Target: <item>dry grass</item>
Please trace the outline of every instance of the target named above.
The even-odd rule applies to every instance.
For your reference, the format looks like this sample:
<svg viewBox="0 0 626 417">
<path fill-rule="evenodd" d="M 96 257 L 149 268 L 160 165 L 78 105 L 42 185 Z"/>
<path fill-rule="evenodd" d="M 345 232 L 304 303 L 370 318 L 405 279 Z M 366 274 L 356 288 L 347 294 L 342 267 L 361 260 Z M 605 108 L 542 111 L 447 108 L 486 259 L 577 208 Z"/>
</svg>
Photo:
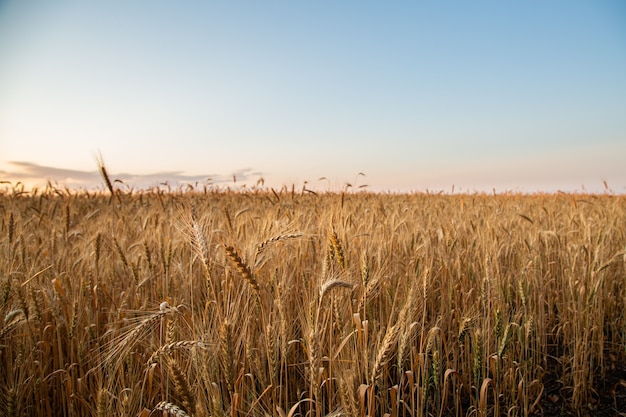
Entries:
<svg viewBox="0 0 626 417">
<path fill-rule="evenodd" d="M 36 193 L 4 192 L 0 198 L 0 412 L 5 415 L 60 416 L 116 415 L 239 416 L 401 416 L 530 415 L 557 409 L 564 414 L 582 415 L 598 411 L 605 393 L 613 393 L 613 410 L 618 411 L 626 352 L 626 197 L 607 195 L 455 195 L 312 194 L 282 191 L 124 192 L 107 182 L 108 195 L 71 192 L 50 187 Z"/>
</svg>

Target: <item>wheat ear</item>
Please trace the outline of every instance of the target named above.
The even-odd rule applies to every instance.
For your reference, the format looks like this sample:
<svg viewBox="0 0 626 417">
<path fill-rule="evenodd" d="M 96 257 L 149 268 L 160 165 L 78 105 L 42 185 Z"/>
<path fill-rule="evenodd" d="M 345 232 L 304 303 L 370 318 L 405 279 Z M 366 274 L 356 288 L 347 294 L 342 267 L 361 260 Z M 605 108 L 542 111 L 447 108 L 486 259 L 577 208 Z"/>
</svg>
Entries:
<svg viewBox="0 0 626 417">
<path fill-rule="evenodd" d="M 240 273 L 242 276 L 250 285 L 252 287 L 259 298 L 259 300 L 261 296 L 260 291 L 260 287 L 247 264 L 243 261 L 235 249 L 231 246 L 224 245 L 227 257 Z"/>
<path fill-rule="evenodd" d="M 104 417 L 109 415 L 110 393 L 106 389 L 102 388 L 98 390 L 96 402 L 97 402 L 96 415 L 98 417 Z"/>
<path fill-rule="evenodd" d="M 152 354 L 147 362 L 147 366 L 149 366 L 157 361 L 160 356 L 164 355 L 183 348 L 192 348 L 194 347 L 202 349 L 206 348 L 206 344 L 202 341 L 198 340 L 185 340 L 183 341 L 171 342 L 161 346 Z"/>
<path fill-rule="evenodd" d="M 257 257 L 270 245 L 277 242 L 301 237 L 303 235 L 300 233 L 293 234 L 284 234 L 275 236 L 268 239 L 258 245 L 255 257 Z"/>
<path fill-rule="evenodd" d="M 330 243 L 333 250 L 334 257 L 342 270 L 345 270 L 345 263 L 344 252 L 340 241 L 336 232 L 334 228 L 333 228 L 330 234 Z"/>
<path fill-rule="evenodd" d="M 111 345 L 112 347 L 109 352 L 105 357 L 104 361 L 109 364 L 117 362 L 127 354 L 137 342 L 145 338 L 155 327 L 158 323 L 160 319 L 171 313 L 178 313 L 179 311 L 176 307 L 172 307 L 166 302 L 162 302 L 159 311 L 153 313 L 144 319 L 125 335 L 120 339 L 113 340 Z"/>
<path fill-rule="evenodd" d="M 380 346 L 375 360 L 370 379 L 370 385 L 373 385 L 380 376 L 385 365 L 389 362 L 393 346 L 396 342 L 399 334 L 400 324 L 399 322 L 387 330 Z"/>
<path fill-rule="evenodd" d="M 162 411 L 172 416 L 177 417 L 189 417 L 191 416 L 178 406 L 170 402 L 164 401 L 160 401 L 153 409 L 156 410 Z"/>
<path fill-rule="evenodd" d="M 175 359 L 171 358 L 167 361 L 171 376 L 174 383 L 174 388 L 176 392 L 180 397 L 182 401 L 182 404 L 187 413 L 195 414 L 196 404 L 196 399 L 192 391 L 183 371 L 179 366 Z"/>
</svg>

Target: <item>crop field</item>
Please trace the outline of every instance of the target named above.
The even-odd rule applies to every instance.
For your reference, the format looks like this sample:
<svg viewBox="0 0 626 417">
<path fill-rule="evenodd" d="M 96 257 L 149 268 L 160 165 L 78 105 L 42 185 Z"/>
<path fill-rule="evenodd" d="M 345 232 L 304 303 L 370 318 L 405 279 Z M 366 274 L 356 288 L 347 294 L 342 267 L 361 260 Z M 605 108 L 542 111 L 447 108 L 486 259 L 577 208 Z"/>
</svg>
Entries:
<svg viewBox="0 0 626 417">
<path fill-rule="evenodd" d="M 614 416 L 626 413 L 626 196 L 573 194 L 501 195 L 380 194 L 364 192 L 316 193 L 291 189 L 233 191 L 228 189 L 124 192 L 80 192 L 51 187 L 27 193 L 9 189 L 0 193 L 0 414 L 7 416 L 204 416 L 208 417 L 441 416 Z"/>
</svg>

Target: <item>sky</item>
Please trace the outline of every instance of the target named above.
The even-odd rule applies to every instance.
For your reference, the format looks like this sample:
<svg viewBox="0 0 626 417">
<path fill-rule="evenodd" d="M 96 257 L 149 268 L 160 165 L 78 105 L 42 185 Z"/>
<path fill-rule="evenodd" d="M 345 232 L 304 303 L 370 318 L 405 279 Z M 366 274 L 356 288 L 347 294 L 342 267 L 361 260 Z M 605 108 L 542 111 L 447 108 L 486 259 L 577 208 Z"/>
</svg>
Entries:
<svg viewBox="0 0 626 417">
<path fill-rule="evenodd" d="M 348 186 L 386 192 L 438 191 L 605 192 L 626 193 L 626 2 L 620 0 L 484 1 L 190 1 L 0 1 L 0 180 L 35 186 L 49 181 L 74 188 L 104 187 L 97 173 L 97 158 L 102 157 L 112 178 L 122 180 L 129 187 L 153 186 L 160 183 L 253 186 L 261 180 L 271 188 L 305 184 L 309 189 L 340 190 Z"/>
</svg>

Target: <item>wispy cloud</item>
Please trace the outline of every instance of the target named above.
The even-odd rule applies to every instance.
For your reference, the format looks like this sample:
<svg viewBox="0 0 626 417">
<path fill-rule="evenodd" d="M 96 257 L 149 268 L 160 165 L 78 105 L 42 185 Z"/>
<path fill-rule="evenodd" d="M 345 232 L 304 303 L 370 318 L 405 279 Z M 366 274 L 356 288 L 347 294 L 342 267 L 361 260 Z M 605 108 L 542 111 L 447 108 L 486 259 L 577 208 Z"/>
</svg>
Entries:
<svg viewBox="0 0 626 417">
<path fill-rule="evenodd" d="M 14 171 L 10 171 L 0 170 L 0 175 L 6 180 L 18 180 L 24 182 L 29 182 L 45 180 L 55 181 L 63 183 L 68 182 L 76 184 L 82 184 L 98 182 L 99 176 L 98 171 L 85 171 L 59 168 L 44 166 L 28 162 L 18 161 L 12 161 L 7 164 L 14 168 Z"/>
<path fill-rule="evenodd" d="M 48 181 L 71 188 L 91 189 L 103 186 L 103 182 L 98 170 L 89 171 L 59 168 L 41 165 L 35 163 L 22 161 L 9 161 L 10 170 L 0 170 L 0 180 L 15 183 L 19 181 L 28 186 L 44 186 Z M 249 181 L 255 181 L 263 175 L 250 168 L 245 168 L 228 175 L 211 174 L 205 175 L 188 175 L 180 171 L 164 171 L 147 174 L 117 173 L 109 172 L 110 180 L 123 184 L 128 187 L 137 189 L 161 186 L 168 186 L 174 189 L 189 184 L 193 186 L 203 185 L 235 183 L 241 185 Z"/>
</svg>

